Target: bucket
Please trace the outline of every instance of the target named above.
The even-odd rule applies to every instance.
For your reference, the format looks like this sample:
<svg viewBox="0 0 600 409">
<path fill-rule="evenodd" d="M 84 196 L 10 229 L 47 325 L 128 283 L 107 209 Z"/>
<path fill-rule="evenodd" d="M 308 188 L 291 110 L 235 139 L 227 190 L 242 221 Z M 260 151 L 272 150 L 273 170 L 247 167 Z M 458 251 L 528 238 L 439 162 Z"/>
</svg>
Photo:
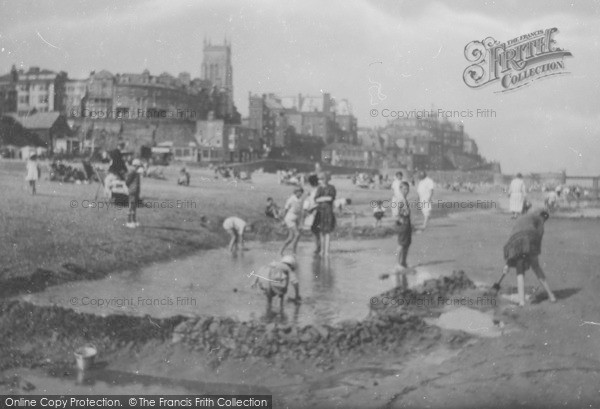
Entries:
<svg viewBox="0 0 600 409">
<path fill-rule="evenodd" d="M 93 365 L 95 357 L 97 353 L 97 348 L 91 345 L 87 345 L 89 346 L 84 346 L 77 349 L 74 353 L 76 360 L 76 364 L 78 369 L 83 370 L 89 369 Z"/>
</svg>

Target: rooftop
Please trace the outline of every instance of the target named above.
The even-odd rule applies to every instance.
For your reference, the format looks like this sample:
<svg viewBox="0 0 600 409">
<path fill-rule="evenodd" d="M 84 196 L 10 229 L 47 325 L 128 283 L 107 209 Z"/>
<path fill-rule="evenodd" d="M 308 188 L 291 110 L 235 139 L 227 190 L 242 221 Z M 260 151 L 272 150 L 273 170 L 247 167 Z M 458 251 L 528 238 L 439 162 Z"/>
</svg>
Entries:
<svg viewBox="0 0 600 409">
<path fill-rule="evenodd" d="M 374 151 L 379 150 L 376 148 L 367 146 L 353 145 L 348 144 L 344 143 L 333 143 L 324 147 L 323 150 L 356 151 Z"/>
<path fill-rule="evenodd" d="M 25 116 L 19 116 L 13 113 L 7 114 L 11 116 L 19 122 L 24 128 L 29 129 L 48 129 L 52 127 L 55 123 L 60 115 L 60 112 L 39 112 L 34 114 Z"/>
</svg>

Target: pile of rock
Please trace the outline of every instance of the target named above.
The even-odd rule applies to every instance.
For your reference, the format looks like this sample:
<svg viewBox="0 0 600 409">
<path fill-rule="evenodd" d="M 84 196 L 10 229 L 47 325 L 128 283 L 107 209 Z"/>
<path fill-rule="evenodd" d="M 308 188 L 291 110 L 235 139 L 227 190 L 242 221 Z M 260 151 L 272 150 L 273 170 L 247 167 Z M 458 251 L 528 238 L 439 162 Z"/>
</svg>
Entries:
<svg viewBox="0 0 600 409">
<path fill-rule="evenodd" d="M 406 289 L 402 287 L 397 287 L 372 298 L 370 304 L 371 312 L 377 315 L 386 314 L 398 309 L 411 312 L 419 316 L 426 315 L 430 310 L 434 310 L 444 305 L 440 301 L 456 293 L 477 287 L 466 275 L 463 270 L 453 271 L 452 276 L 446 276 L 435 279 L 426 280 L 422 285 L 412 289 Z"/>
<path fill-rule="evenodd" d="M 373 303 L 373 299 L 392 298 L 445 297 L 459 291 L 475 287 L 461 270 L 451 276 L 427 281 L 417 290 L 394 289 L 371 299 L 372 314 L 364 321 L 346 321 L 335 326 L 323 325 L 309 325 L 302 327 L 284 323 L 241 322 L 231 318 L 203 317 L 192 318 L 176 317 L 165 319 L 112 315 L 107 317 L 78 313 L 72 310 L 59 307 L 42 307 L 19 301 L 0 302 L 0 368 L 29 365 L 40 361 L 50 349 L 66 360 L 72 360 L 72 349 L 85 342 L 91 342 L 105 352 L 144 344 L 151 341 L 179 343 L 208 357 L 214 365 L 227 358 L 244 359 L 250 357 L 255 357 L 310 360 L 318 366 L 328 367 L 335 358 L 344 357 L 354 353 L 360 354 L 387 351 L 400 352 L 411 346 L 410 340 L 422 341 L 427 338 L 434 341 L 442 335 L 438 328 L 427 325 L 414 310 L 385 306 L 381 303 Z M 20 344 L 33 342 L 28 351 L 23 351 Z"/>
<path fill-rule="evenodd" d="M 172 341 L 184 343 L 194 350 L 212 353 L 217 361 L 227 358 L 270 357 L 276 355 L 283 358 L 312 359 L 318 362 L 327 362 L 332 358 L 341 356 L 351 352 L 361 352 L 391 350 L 401 346 L 406 337 L 412 334 L 422 334 L 426 326 L 424 322 L 415 316 L 404 312 L 371 318 L 364 321 L 348 321 L 335 326 L 308 325 L 303 327 L 287 324 L 248 322 L 241 322 L 231 319 L 221 319 L 210 317 L 191 319 L 182 322 L 175 328 Z"/>
</svg>

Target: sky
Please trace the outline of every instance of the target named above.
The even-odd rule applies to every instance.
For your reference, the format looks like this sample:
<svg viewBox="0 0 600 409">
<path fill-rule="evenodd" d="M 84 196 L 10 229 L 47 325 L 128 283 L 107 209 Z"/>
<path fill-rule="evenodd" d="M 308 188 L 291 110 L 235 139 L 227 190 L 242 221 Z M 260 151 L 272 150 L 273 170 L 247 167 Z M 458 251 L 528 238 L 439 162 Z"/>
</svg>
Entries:
<svg viewBox="0 0 600 409">
<path fill-rule="evenodd" d="M 68 72 L 70 78 L 87 78 L 90 72 L 105 69 L 115 73 L 139 73 L 147 68 L 152 74 L 188 72 L 199 78 L 204 37 L 220 44 L 225 37 L 232 43 L 234 94 L 235 104 L 243 116 L 248 116 L 248 93 L 274 93 L 285 95 L 329 93 L 337 99 L 349 99 L 360 127 L 384 126 L 389 118 L 382 117 L 384 112 L 420 110 L 471 111 L 474 117 L 451 116 L 450 120 L 463 123 L 466 131 L 477 143 L 483 157 L 500 162 L 504 173 L 558 171 L 565 169 L 569 175 L 600 175 L 600 1 L 536 0 L 477 1 L 467 0 L 440 1 L 366 0 L 256 0 L 244 1 L 222 0 L 193 1 L 189 0 L 105 1 L 12 1 L 0 0 L 0 73 L 8 72 L 13 64 L 24 69 L 32 66 Z M 463 72 L 470 64 L 464 56 L 465 46 L 472 41 L 491 37 L 501 42 L 532 32 L 554 27 L 559 30 L 554 36 L 557 46 L 571 52 L 573 56 L 564 59 L 566 75 L 550 77 L 514 91 L 501 93 L 499 83 L 476 89 L 469 88 L 463 81 Z M 476 117 L 477 109 L 494 111 L 495 117 Z"/>
</svg>

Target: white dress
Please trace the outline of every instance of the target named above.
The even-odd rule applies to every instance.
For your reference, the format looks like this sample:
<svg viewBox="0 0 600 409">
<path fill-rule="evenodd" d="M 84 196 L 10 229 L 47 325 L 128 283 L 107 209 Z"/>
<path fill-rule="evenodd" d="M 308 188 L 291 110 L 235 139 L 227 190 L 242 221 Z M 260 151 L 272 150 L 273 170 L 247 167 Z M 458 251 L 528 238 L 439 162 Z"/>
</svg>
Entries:
<svg viewBox="0 0 600 409">
<path fill-rule="evenodd" d="M 521 213 L 523 210 L 523 206 L 526 194 L 525 184 L 523 180 L 519 178 L 516 178 L 511 181 L 509 188 L 510 202 L 509 207 L 511 212 Z"/>
<path fill-rule="evenodd" d="M 38 165 L 35 161 L 29 160 L 28 160 L 26 164 L 26 168 L 27 172 L 25 180 L 28 181 L 37 181 L 39 178 L 39 172 Z"/>
<path fill-rule="evenodd" d="M 421 206 L 422 206 L 422 213 L 427 216 L 431 213 L 432 207 L 432 197 L 435 184 L 431 178 L 426 177 L 420 181 L 418 185 L 417 190 Z"/>
</svg>

